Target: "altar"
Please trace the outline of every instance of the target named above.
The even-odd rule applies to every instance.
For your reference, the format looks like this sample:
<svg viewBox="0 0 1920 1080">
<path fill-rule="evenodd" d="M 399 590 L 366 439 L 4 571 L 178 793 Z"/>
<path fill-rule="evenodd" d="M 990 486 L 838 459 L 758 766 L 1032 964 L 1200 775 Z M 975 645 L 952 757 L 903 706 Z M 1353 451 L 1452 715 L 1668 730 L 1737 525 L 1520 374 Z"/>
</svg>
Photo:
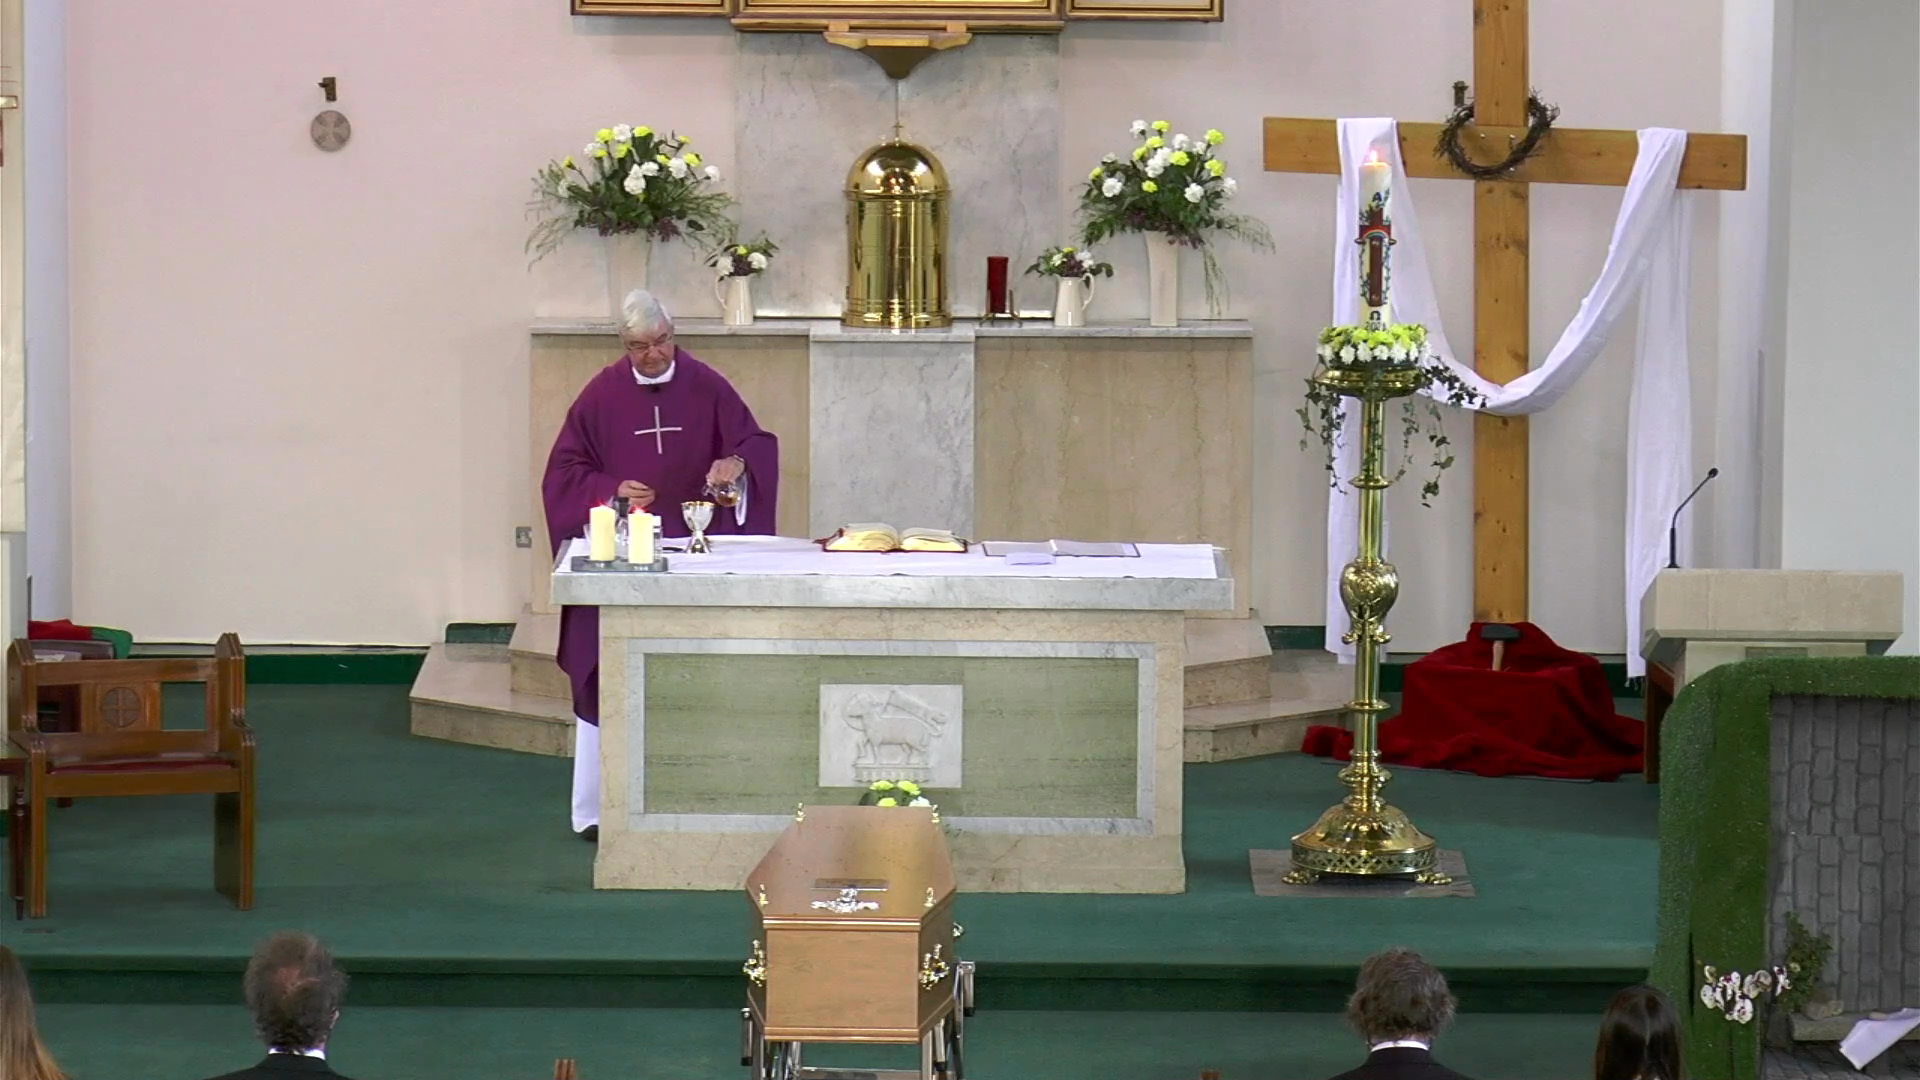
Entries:
<svg viewBox="0 0 1920 1080">
<path fill-rule="evenodd" d="M 550 576 L 553 603 L 601 607 L 601 814 L 593 885 L 603 889 L 733 889 L 806 805 L 855 803 L 875 779 L 913 779 L 936 805 L 950 836 L 959 888 L 978 892 L 1178 893 L 1185 888 L 1181 819 L 1186 613 L 1231 609 L 1235 587 L 1220 549 L 1203 544 L 1140 544 L 1138 557 L 1067 557 L 1045 566 L 1014 565 L 980 554 L 828 553 L 806 539 L 720 536 L 711 555 L 670 552 L 667 573 L 575 572 L 566 550 Z"/>
</svg>

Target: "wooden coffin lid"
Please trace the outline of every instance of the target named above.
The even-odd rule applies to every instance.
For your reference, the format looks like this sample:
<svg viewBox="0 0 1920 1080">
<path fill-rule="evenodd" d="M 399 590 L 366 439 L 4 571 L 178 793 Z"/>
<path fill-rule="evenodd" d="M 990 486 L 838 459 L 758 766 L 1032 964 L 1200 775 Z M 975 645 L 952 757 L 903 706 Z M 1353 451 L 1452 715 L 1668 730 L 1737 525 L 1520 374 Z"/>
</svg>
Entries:
<svg viewBox="0 0 1920 1080">
<path fill-rule="evenodd" d="M 843 919 L 920 921 L 928 910 L 945 904 L 955 890 L 952 865 L 944 834 L 930 809 L 905 807 L 806 806 L 801 819 L 790 825 L 747 878 L 746 893 L 764 919 L 833 921 Z M 880 905 L 844 913 L 812 907 L 816 901 L 832 902 L 848 887 L 859 887 L 858 900 Z"/>
</svg>

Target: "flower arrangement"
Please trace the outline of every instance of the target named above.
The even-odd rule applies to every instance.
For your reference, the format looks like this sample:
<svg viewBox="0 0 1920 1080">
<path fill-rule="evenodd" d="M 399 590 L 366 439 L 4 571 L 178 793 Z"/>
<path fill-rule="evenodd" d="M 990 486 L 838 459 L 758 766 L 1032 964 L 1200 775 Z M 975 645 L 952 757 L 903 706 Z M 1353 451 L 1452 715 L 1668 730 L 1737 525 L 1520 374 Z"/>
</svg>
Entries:
<svg viewBox="0 0 1920 1080">
<path fill-rule="evenodd" d="M 1111 263 L 1096 262 L 1092 252 L 1069 246 L 1047 248 L 1025 272 L 1030 275 L 1070 278 L 1112 277 L 1114 272 Z"/>
<path fill-rule="evenodd" d="M 1414 442 L 1425 437 L 1430 474 L 1421 487 L 1421 504 L 1429 507 L 1439 492 L 1439 476 L 1456 462 L 1449 437 L 1445 432 L 1440 405 L 1469 408 L 1484 404 L 1484 397 L 1433 354 L 1424 326 L 1398 323 L 1378 328 L 1365 325 L 1333 326 L 1323 330 L 1319 338 L 1316 375 L 1306 380 L 1305 401 L 1296 412 L 1303 424 L 1302 450 L 1307 450 L 1314 435 L 1321 441 L 1331 485 L 1337 488 L 1342 480 L 1337 471 L 1336 448 L 1345 416 L 1342 393 L 1322 380 L 1327 372 L 1409 372 L 1427 392 L 1403 397 L 1400 463 L 1391 482 L 1404 478 L 1414 460 Z"/>
<path fill-rule="evenodd" d="M 869 805 L 883 807 L 904 806 L 938 808 L 922 794 L 921 788 L 914 782 L 909 780 L 890 781 L 884 779 L 873 782 L 863 795 L 859 805 Z"/>
<path fill-rule="evenodd" d="M 1136 120 L 1131 127 L 1137 144 L 1129 155 L 1107 154 L 1091 173 L 1080 198 L 1085 243 L 1096 244 L 1121 233 L 1163 233 L 1174 243 L 1202 251 L 1209 304 L 1216 316 L 1224 307 L 1225 281 L 1211 242 L 1213 235 L 1225 235 L 1267 251 L 1274 247 L 1268 228 L 1258 220 L 1226 209 L 1238 186 L 1229 174 L 1225 160 L 1217 156 L 1227 137 L 1218 130 L 1210 130 L 1198 140 L 1170 132 L 1169 122 Z"/>
<path fill-rule="evenodd" d="M 722 270 L 725 277 L 751 277 L 763 272 L 769 267 L 771 258 L 778 250 L 777 245 L 764 237 L 745 244 L 735 242 L 722 245 L 708 261 L 708 265 Z"/>
<path fill-rule="evenodd" d="M 1721 1012 L 1726 1020 L 1743 1025 L 1751 1022 L 1755 1015 L 1755 1001 L 1776 998 L 1791 988 L 1793 980 L 1785 967 L 1757 970 L 1743 977 L 1739 971 L 1733 971 L 1720 976 L 1712 965 L 1703 965 L 1702 972 L 1703 981 L 1699 992 L 1702 1003 L 1711 1009 Z"/>
<path fill-rule="evenodd" d="M 641 232 L 660 242 L 681 237 L 696 239 L 724 235 L 730 227 L 725 216 L 732 198 L 715 188 L 721 172 L 688 148 L 692 138 L 675 134 L 661 134 L 648 127 L 623 125 L 600 129 L 582 152 L 583 164 L 570 155 L 537 171 L 531 211 L 539 218 L 526 246 L 538 258 L 555 251 L 573 229 L 591 229 L 603 236 Z"/>
</svg>

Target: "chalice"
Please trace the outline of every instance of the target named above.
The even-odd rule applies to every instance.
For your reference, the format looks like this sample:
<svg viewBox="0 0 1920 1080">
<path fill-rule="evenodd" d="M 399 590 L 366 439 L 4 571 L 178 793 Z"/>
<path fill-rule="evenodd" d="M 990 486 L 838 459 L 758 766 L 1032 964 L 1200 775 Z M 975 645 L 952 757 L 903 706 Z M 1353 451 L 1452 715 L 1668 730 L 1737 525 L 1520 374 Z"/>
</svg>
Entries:
<svg viewBox="0 0 1920 1080">
<path fill-rule="evenodd" d="M 687 550 L 689 554 L 711 552 L 711 547 L 705 532 L 711 523 L 715 507 L 714 502 L 694 500 L 682 502 L 683 519 L 690 533 L 690 538 Z"/>
</svg>

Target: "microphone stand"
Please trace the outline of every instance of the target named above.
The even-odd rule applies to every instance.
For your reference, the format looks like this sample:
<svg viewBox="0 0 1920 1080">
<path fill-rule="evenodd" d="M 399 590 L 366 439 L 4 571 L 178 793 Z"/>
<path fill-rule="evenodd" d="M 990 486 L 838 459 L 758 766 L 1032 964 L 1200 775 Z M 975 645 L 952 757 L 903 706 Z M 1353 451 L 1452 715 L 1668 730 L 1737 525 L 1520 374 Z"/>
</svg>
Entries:
<svg viewBox="0 0 1920 1080">
<path fill-rule="evenodd" d="M 1718 475 L 1718 467 L 1711 467 L 1701 481 L 1676 509 L 1670 522 L 1669 539 L 1669 562 L 1666 568 L 1679 568 L 1677 557 L 1677 521 L 1681 513 L 1708 483 Z"/>
</svg>

